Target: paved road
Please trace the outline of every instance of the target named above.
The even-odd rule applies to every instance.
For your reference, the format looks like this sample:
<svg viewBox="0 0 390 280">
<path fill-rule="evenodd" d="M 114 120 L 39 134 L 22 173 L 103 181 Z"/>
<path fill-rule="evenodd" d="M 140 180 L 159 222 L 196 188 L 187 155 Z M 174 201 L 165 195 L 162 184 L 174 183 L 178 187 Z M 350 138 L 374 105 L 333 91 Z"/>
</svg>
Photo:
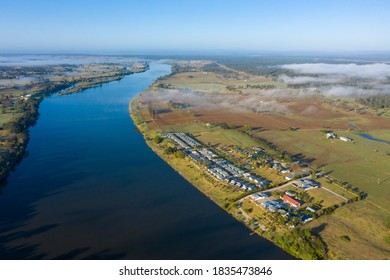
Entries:
<svg viewBox="0 0 390 280">
<path fill-rule="evenodd" d="M 307 175 L 309 176 L 302 177 L 296 180 L 290 181 L 280 186 L 273 188 L 257 192 L 255 193 L 262 193 L 271 191 L 275 191 L 281 189 L 282 189 L 293 183 L 297 182 L 297 180 L 302 179 L 306 179 L 311 177 L 311 175 Z M 251 195 L 248 195 L 238 201 L 240 202 L 244 199 L 253 194 L 249 194 Z"/>
<path fill-rule="evenodd" d="M 298 180 L 293 180 L 295 181 L 290 181 L 280 186 L 270 189 L 268 189 L 263 191 L 255 192 L 258 193 L 262 193 L 272 191 L 274 191 L 285 188 L 286 187 L 291 184 L 296 182 Z M 325 187 L 321 186 L 321 188 L 344 200 L 347 201 L 348 201 L 348 199 L 341 195 Z M 308 175 L 308 176 L 300 178 L 301 179 L 306 179 L 311 177 L 311 175 Z M 251 195 L 248 195 L 238 201 L 241 202 L 243 202 L 241 201 Z"/>
</svg>

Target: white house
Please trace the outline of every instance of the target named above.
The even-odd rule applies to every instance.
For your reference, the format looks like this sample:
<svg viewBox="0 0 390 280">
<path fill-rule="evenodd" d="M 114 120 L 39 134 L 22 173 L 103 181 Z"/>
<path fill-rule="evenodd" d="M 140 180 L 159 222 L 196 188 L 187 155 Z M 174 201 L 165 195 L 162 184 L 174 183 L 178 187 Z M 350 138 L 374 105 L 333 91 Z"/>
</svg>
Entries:
<svg viewBox="0 0 390 280">
<path fill-rule="evenodd" d="M 335 138 L 336 136 L 332 133 L 326 133 L 326 137 L 329 139 Z"/>
<path fill-rule="evenodd" d="M 352 139 L 347 137 L 341 136 L 339 139 L 346 142 L 351 142 L 354 140 Z"/>
</svg>

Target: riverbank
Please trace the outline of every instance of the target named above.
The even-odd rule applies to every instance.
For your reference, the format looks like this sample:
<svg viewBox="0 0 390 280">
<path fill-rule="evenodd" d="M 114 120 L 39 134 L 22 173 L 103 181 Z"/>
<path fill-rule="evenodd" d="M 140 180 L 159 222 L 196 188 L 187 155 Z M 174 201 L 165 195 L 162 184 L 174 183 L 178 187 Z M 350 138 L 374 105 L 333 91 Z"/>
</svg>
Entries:
<svg viewBox="0 0 390 280">
<path fill-rule="evenodd" d="M 328 176 L 314 179 L 320 184 L 319 188 L 307 192 L 291 186 L 279 191 L 270 191 L 271 198 L 278 201 L 287 191 L 299 200 L 302 206 L 298 208 L 298 215 L 314 217 L 310 222 L 290 225 L 295 218 L 294 211 L 287 217 L 283 211 L 268 212 L 263 200 L 244 204 L 246 208 L 253 209 L 249 216 L 260 224 L 272 229 L 272 224 L 293 226 L 297 229 L 308 229 L 325 243 L 327 248 L 326 258 L 335 259 L 384 259 L 389 257 L 388 194 L 388 166 L 389 146 L 385 143 L 362 137 L 355 131 L 346 131 L 345 127 L 353 120 L 359 128 L 377 139 L 389 140 L 388 123 L 385 118 L 368 113 L 358 114 L 347 106 L 339 109 L 339 114 L 343 119 L 331 117 L 333 113 L 328 107 L 330 100 L 315 96 L 316 101 L 305 98 L 297 100 L 282 100 L 271 96 L 265 91 L 251 88 L 271 83 L 266 77 L 256 76 L 231 70 L 222 75 L 220 70 L 214 71 L 205 62 L 195 61 L 174 61 L 173 74 L 158 80 L 147 90 L 140 94 L 134 104 L 139 122 L 143 122 L 151 132 L 151 137 L 162 132 L 184 133 L 203 143 L 203 147 L 210 149 L 220 156 L 239 166 L 243 170 L 271 181 L 273 186 L 278 186 L 286 181 L 286 174 L 302 171 L 306 168 Z M 320 106 L 327 112 L 326 117 L 321 113 L 314 112 L 308 115 L 303 115 L 294 109 L 285 114 L 267 111 L 259 113 L 256 108 L 250 112 L 251 105 L 250 99 L 256 97 L 264 103 L 295 108 L 314 102 L 311 106 Z M 342 136 L 354 139 L 353 143 L 326 139 L 324 127 Z M 213 167 L 201 166 L 204 171 L 213 177 Z M 181 146 L 166 138 L 172 147 L 182 151 Z M 231 188 L 238 185 L 229 181 L 227 185 Z M 343 196 L 353 203 L 347 202 L 339 196 Z M 241 91 L 232 91 L 231 88 L 239 88 Z M 245 135 L 244 131 L 251 131 L 250 135 Z M 241 77 L 235 79 L 233 72 Z M 305 210 L 308 206 L 315 211 Z M 338 196 L 326 190 L 337 192 Z M 353 190 L 354 194 L 349 195 L 349 190 Z M 362 197 L 363 201 L 353 201 Z"/>
<path fill-rule="evenodd" d="M 8 88 L 2 89 L 1 93 L 3 109 L 0 118 L 3 121 L 0 133 L 0 181 L 5 181 L 9 174 L 23 159 L 26 155 L 26 149 L 29 139 L 29 128 L 35 124 L 39 117 L 38 109 L 40 104 L 45 98 L 54 94 L 64 95 L 82 91 L 91 88 L 98 87 L 106 83 L 120 80 L 129 75 L 146 71 L 150 68 L 146 63 L 135 68 L 123 67 L 109 71 L 98 72 L 92 69 L 89 75 L 69 77 L 66 79 L 53 79 L 51 82 L 46 80 L 33 85 L 26 85 L 25 88 L 14 90 Z M 7 104 L 3 101 L 7 97 Z"/>
<path fill-rule="evenodd" d="M 272 217 L 268 217 L 268 214 L 263 213 L 269 223 L 266 227 L 258 223 L 258 210 L 253 209 L 257 207 L 249 201 L 242 202 L 242 198 L 247 196 L 248 194 L 217 180 L 207 173 L 206 169 L 190 160 L 182 151 L 169 153 L 166 151 L 173 148 L 167 140 L 162 140 L 159 136 L 163 131 L 160 129 L 150 129 L 148 122 L 143 120 L 137 109 L 138 98 L 141 96 L 139 95 L 133 99 L 129 105 L 129 109 L 131 117 L 138 130 L 143 136 L 148 146 L 161 158 L 192 185 L 235 219 L 244 224 L 253 233 L 265 238 L 296 258 L 305 259 L 320 259 L 329 258 L 326 252 L 325 244 L 308 229 L 299 229 L 292 230 L 283 225 L 273 222 Z"/>
</svg>

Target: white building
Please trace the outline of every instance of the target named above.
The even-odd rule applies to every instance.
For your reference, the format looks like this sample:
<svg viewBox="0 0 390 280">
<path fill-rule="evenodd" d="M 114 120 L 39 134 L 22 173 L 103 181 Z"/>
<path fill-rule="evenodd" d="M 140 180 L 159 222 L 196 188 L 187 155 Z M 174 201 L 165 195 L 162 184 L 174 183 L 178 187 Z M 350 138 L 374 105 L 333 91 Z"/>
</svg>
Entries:
<svg viewBox="0 0 390 280">
<path fill-rule="evenodd" d="M 339 139 L 346 142 L 351 142 L 354 140 L 352 139 L 347 137 L 341 136 Z"/>
</svg>

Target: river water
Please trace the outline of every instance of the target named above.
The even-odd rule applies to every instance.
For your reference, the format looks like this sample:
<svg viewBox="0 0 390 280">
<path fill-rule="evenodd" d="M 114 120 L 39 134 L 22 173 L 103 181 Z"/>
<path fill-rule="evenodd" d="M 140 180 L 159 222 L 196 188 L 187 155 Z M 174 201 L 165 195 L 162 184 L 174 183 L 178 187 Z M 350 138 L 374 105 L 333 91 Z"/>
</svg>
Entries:
<svg viewBox="0 0 390 280">
<path fill-rule="evenodd" d="M 79 93 L 63 96 L 54 95 L 44 100 L 40 107 L 40 116 L 36 125 L 30 129 L 29 154 L 9 177 L 6 183 L 1 187 L 0 200 L 0 259 L 292 259 L 289 255 L 263 238 L 250 234 L 249 230 L 226 213 L 186 181 L 148 148 L 142 137 L 135 129 L 128 112 L 128 103 L 133 96 L 145 89 L 158 77 L 170 73 L 170 66 L 153 62 L 149 71 L 129 76 L 120 81 L 111 83 Z"/>
<path fill-rule="evenodd" d="M 360 136 L 367 139 L 378 142 L 382 142 L 385 143 L 390 144 L 390 141 L 385 140 L 376 138 L 369 134 L 363 133 L 359 133 L 361 134 L 357 134 Z"/>
</svg>

